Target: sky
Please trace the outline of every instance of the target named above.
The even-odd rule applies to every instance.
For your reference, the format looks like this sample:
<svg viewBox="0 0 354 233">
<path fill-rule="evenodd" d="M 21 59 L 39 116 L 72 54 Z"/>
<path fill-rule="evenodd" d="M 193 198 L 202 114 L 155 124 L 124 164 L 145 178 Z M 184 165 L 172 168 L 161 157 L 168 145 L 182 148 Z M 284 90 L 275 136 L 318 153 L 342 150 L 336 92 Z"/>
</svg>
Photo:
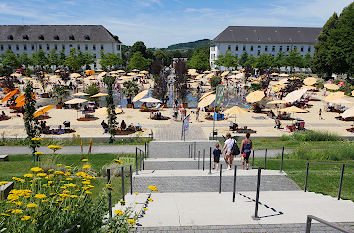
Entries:
<svg viewBox="0 0 354 233">
<path fill-rule="evenodd" d="M 340 13 L 344 7 L 350 4 L 352 0 L 246 0 L 113 0 L 0 0 L 0 23 L 5 25 L 32 24 L 38 25 L 67 24 L 96 24 L 105 26 L 109 31 L 119 37 L 123 44 L 130 45 L 137 41 L 144 41 L 147 47 L 163 48 L 176 43 L 187 42 L 202 39 L 213 39 L 228 26 L 288 26 L 321 27 L 334 12 Z"/>
</svg>

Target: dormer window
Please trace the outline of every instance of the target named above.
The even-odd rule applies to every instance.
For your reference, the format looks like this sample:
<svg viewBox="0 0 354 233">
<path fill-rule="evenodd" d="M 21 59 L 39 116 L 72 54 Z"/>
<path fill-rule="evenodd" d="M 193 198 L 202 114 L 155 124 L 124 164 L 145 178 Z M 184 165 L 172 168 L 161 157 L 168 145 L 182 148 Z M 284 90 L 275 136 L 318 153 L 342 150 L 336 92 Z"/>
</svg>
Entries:
<svg viewBox="0 0 354 233">
<path fill-rule="evenodd" d="M 86 40 L 90 40 L 90 39 L 89 35 L 85 35 L 84 39 Z"/>
<path fill-rule="evenodd" d="M 23 39 L 25 40 L 29 40 L 29 39 L 28 35 L 23 35 Z"/>
<path fill-rule="evenodd" d="M 69 38 L 69 40 L 75 40 L 74 35 L 70 35 Z"/>
<path fill-rule="evenodd" d="M 41 34 L 38 38 L 40 39 L 38 40 L 44 40 L 44 36 L 42 35 Z"/>
<path fill-rule="evenodd" d="M 54 40 L 59 40 L 59 36 L 57 35 L 55 35 L 54 38 Z"/>
<path fill-rule="evenodd" d="M 11 35 L 10 35 L 6 38 L 9 40 L 13 40 L 13 36 Z"/>
</svg>

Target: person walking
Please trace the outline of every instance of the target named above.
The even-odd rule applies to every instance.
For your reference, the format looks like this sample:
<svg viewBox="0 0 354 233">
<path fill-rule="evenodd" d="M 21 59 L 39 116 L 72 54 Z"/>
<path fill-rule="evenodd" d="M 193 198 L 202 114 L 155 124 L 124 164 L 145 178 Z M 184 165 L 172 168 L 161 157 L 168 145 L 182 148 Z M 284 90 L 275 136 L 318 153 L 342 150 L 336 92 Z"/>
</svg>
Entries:
<svg viewBox="0 0 354 233">
<path fill-rule="evenodd" d="M 199 106 L 196 111 L 196 121 L 199 122 L 199 113 L 200 111 Z"/>
<path fill-rule="evenodd" d="M 222 151 L 218 148 L 220 147 L 219 143 L 217 143 L 214 150 L 213 151 L 213 158 L 214 160 L 213 165 L 213 169 L 217 168 L 217 169 L 219 168 L 219 164 L 221 152 Z"/>
<path fill-rule="evenodd" d="M 323 120 L 322 115 L 322 109 L 320 107 L 319 112 L 319 119 L 322 120 Z"/>
<path fill-rule="evenodd" d="M 235 142 L 236 141 L 232 138 L 230 133 L 228 133 L 226 134 L 227 140 L 225 142 L 224 146 L 222 150 L 222 153 L 225 152 L 225 158 L 224 156 L 225 161 L 228 166 L 228 169 L 226 170 L 231 170 L 232 163 L 234 159 L 234 155 L 232 153 L 232 149 Z"/>
<path fill-rule="evenodd" d="M 246 163 L 246 168 L 248 171 L 249 167 L 249 158 L 251 153 L 252 145 L 252 141 L 248 138 L 250 138 L 250 134 L 248 133 L 247 132 L 246 137 L 241 143 L 241 151 L 242 157 L 241 155 L 242 165 L 242 170 L 244 170 L 245 166 L 245 161 Z"/>
</svg>

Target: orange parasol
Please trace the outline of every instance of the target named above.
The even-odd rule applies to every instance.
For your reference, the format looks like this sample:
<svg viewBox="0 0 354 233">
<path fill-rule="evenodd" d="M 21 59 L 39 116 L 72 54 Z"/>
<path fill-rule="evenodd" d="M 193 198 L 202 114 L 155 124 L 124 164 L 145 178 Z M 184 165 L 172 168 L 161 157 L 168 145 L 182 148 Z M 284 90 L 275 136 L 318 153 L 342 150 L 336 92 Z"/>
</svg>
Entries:
<svg viewBox="0 0 354 233">
<path fill-rule="evenodd" d="M 33 115 L 33 117 L 37 117 L 45 113 L 54 107 L 54 105 L 47 105 L 49 106 L 44 106 L 38 109 Z"/>
<path fill-rule="evenodd" d="M 15 95 L 18 91 L 17 89 L 16 89 L 12 91 L 5 96 L 1 101 L 1 103 L 4 103 L 5 102 Z"/>
<path fill-rule="evenodd" d="M 23 100 L 25 99 L 24 93 L 22 94 L 16 98 L 15 102 L 18 103 Z"/>
</svg>

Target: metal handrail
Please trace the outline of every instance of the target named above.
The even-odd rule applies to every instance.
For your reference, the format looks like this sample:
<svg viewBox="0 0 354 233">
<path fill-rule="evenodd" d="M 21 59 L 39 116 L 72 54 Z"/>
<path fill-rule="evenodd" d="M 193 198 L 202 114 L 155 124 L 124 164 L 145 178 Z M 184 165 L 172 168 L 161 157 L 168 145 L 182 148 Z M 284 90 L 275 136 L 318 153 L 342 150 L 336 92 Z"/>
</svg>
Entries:
<svg viewBox="0 0 354 233">
<path fill-rule="evenodd" d="M 312 219 L 324 224 L 339 231 L 347 233 L 353 233 L 352 231 L 345 229 L 339 226 L 322 219 L 312 215 L 307 215 L 306 228 L 306 233 L 310 233 L 311 231 L 311 223 Z"/>
<path fill-rule="evenodd" d="M 136 148 L 135 159 L 136 171 L 136 175 L 138 175 L 138 169 L 139 171 L 138 162 L 138 150 L 139 152 L 139 157 L 140 171 L 143 168 L 144 171 L 144 160 L 146 155 L 144 151 L 137 147 Z M 143 155 L 143 157 L 141 160 L 141 155 Z"/>
</svg>

